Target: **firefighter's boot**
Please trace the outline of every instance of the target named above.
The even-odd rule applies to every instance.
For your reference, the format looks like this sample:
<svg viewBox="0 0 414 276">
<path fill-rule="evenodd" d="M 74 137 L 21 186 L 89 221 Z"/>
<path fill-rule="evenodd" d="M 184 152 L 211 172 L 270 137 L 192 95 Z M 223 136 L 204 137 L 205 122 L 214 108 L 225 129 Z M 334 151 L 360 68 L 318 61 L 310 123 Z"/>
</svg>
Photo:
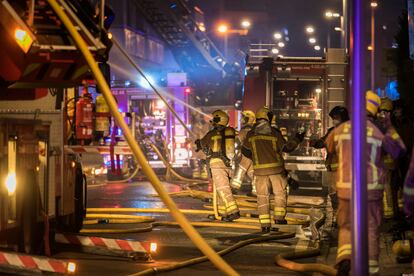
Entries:
<svg viewBox="0 0 414 276">
<path fill-rule="evenodd" d="M 232 222 L 232 221 L 240 218 L 240 212 L 236 212 L 222 218 L 222 221 L 228 222 Z"/>
</svg>

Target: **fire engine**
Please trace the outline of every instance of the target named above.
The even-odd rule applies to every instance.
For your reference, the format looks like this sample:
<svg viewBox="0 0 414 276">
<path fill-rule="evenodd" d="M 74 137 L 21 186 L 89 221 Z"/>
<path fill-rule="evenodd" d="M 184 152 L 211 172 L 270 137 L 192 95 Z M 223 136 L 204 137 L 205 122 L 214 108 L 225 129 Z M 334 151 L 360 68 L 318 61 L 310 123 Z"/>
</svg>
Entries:
<svg viewBox="0 0 414 276">
<path fill-rule="evenodd" d="M 68 150 L 72 145 L 90 143 L 95 137 L 93 126 L 94 104 L 88 92 L 88 83 L 84 81 L 92 78 L 87 65 L 60 21 L 46 1 L 9 1 L 1 0 L 0 5 L 0 42 L 2 46 L 0 53 L 0 228 L 0 240 L 2 245 L 28 253 L 38 252 L 55 229 L 76 232 L 81 229 L 86 207 L 86 185 L 79 156 Z M 104 68 L 110 46 L 104 26 L 111 23 L 103 20 L 100 26 L 95 20 L 95 9 L 86 5 L 84 0 L 69 1 L 59 0 L 59 4 L 75 25 L 97 60 Z M 112 16 L 105 11 L 105 20 L 110 20 Z"/>
<path fill-rule="evenodd" d="M 301 190 L 313 190 L 317 193 L 322 189 L 319 184 L 323 179 L 325 167 L 323 163 L 325 152 L 321 150 L 316 150 L 308 146 L 311 138 L 321 137 L 332 124 L 327 113 L 336 105 L 346 106 L 347 101 L 346 90 L 346 74 L 347 56 L 343 49 L 327 49 L 324 57 L 259 57 L 251 56 L 246 68 L 246 74 L 244 86 L 243 109 L 255 110 L 263 106 L 268 106 L 276 116 L 276 124 L 286 138 L 292 136 L 298 131 L 305 132 L 305 142 L 301 144 L 299 148 L 285 157 L 286 167 L 297 180 L 301 180 Z"/>
</svg>

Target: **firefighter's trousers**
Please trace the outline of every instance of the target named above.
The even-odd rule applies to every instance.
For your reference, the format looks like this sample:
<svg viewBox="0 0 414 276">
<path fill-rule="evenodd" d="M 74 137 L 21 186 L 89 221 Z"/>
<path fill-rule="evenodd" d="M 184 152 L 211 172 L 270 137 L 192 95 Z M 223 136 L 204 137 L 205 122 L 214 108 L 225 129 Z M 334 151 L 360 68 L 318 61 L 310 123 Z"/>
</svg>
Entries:
<svg viewBox="0 0 414 276">
<path fill-rule="evenodd" d="M 254 175 L 253 164 L 252 160 L 244 156 L 243 155 L 238 166 L 235 172 L 231 182 L 231 186 L 237 189 L 240 189 L 243 182 L 243 180 L 246 174 L 250 178 L 252 187 L 252 191 L 255 195 L 256 191 L 256 185 L 255 183 L 256 179 Z"/>
<path fill-rule="evenodd" d="M 256 175 L 257 202 L 258 206 L 259 218 L 262 228 L 263 227 L 271 226 L 270 205 L 270 193 L 272 187 L 274 196 L 274 219 L 279 220 L 284 219 L 286 214 L 287 196 L 287 180 L 285 176 L 281 174 L 275 174 L 277 175 L 261 176 Z"/>
<path fill-rule="evenodd" d="M 369 257 L 369 273 L 374 275 L 379 273 L 380 236 L 379 227 L 381 223 L 382 215 L 382 200 L 378 200 L 368 201 L 368 241 L 369 249 L 368 253 Z M 351 201 L 339 198 L 338 212 L 338 216 L 337 220 L 339 229 L 338 237 L 338 241 L 337 264 L 343 260 L 347 259 L 351 260 L 351 254 L 352 250 L 351 245 Z"/>
<path fill-rule="evenodd" d="M 233 196 L 230 186 L 230 182 L 231 172 L 229 168 L 211 168 L 212 179 L 216 189 L 218 197 L 218 206 L 220 215 L 224 216 L 224 217 L 234 213 L 239 212 L 237 204 Z"/>
</svg>

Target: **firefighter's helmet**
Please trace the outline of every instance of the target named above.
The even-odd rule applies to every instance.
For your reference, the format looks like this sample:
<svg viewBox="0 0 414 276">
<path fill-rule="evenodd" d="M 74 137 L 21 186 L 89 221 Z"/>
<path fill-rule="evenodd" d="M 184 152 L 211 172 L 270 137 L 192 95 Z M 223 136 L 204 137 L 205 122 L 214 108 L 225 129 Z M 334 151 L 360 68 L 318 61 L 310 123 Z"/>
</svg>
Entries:
<svg viewBox="0 0 414 276">
<path fill-rule="evenodd" d="M 256 113 L 256 120 L 265 119 L 263 120 L 269 121 L 269 117 L 271 113 L 269 109 L 270 108 L 264 107 L 260 108 L 259 108 Z"/>
<path fill-rule="evenodd" d="M 366 108 L 369 113 L 374 116 L 378 113 L 378 110 L 381 103 L 381 100 L 379 96 L 370 90 L 366 92 Z"/>
<path fill-rule="evenodd" d="M 339 116 L 341 120 L 341 122 L 344 122 L 349 120 L 349 116 L 348 111 L 345 107 L 341 106 L 336 106 L 329 112 L 329 116 L 333 119 L 335 118 L 333 117 Z"/>
<path fill-rule="evenodd" d="M 381 98 L 381 103 L 379 109 L 383 111 L 386 111 L 391 112 L 393 109 L 393 102 L 387 97 L 383 97 L 385 98 Z"/>
<path fill-rule="evenodd" d="M 217 110 L 212 113 L 213 117 L 211 121 L 210 122 L 215 125 L 226 126 L 228 126 L 227 125 L 229 121 L 229 117 L 227 113 L 222 110 Z"/>
<path fill-rule="evenodd" d="M 246 110 L 242 112 L 242 122 L 244 125 L 249 124 L 254 124 L 256 119 L 254 112 L 250 110 Z"/>
</svg>

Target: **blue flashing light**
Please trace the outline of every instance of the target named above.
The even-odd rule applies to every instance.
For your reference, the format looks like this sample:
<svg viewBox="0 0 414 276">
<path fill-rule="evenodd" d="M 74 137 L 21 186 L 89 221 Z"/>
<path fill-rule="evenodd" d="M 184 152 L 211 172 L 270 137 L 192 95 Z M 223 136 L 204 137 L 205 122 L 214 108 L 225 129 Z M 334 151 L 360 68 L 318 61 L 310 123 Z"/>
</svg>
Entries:
<svg viewBox="0 0 414 276">
<path fill-rule="evenodd" d="M 131 84 L 131 82 L 129 81 L 125 81 L 125 86 L 130 86 Z"/>
<path fill-rule="evenodd" d="M 397 81 L 393 80 L 393 81 L 388 82 L 387 87 L 386 85 L 385 92 L 387 97 L 394 101 L 394 100 L 398 100 L 400 97 L 400 95 L 397 89 L 398 88 L 398 84 Z"/>
<path fill-rule="evenodd" d="M 174 3 L 170 5 L 171 10 L 172 9 L 175 9 L 177 6 L 178 5 Z"/>
</svg>

